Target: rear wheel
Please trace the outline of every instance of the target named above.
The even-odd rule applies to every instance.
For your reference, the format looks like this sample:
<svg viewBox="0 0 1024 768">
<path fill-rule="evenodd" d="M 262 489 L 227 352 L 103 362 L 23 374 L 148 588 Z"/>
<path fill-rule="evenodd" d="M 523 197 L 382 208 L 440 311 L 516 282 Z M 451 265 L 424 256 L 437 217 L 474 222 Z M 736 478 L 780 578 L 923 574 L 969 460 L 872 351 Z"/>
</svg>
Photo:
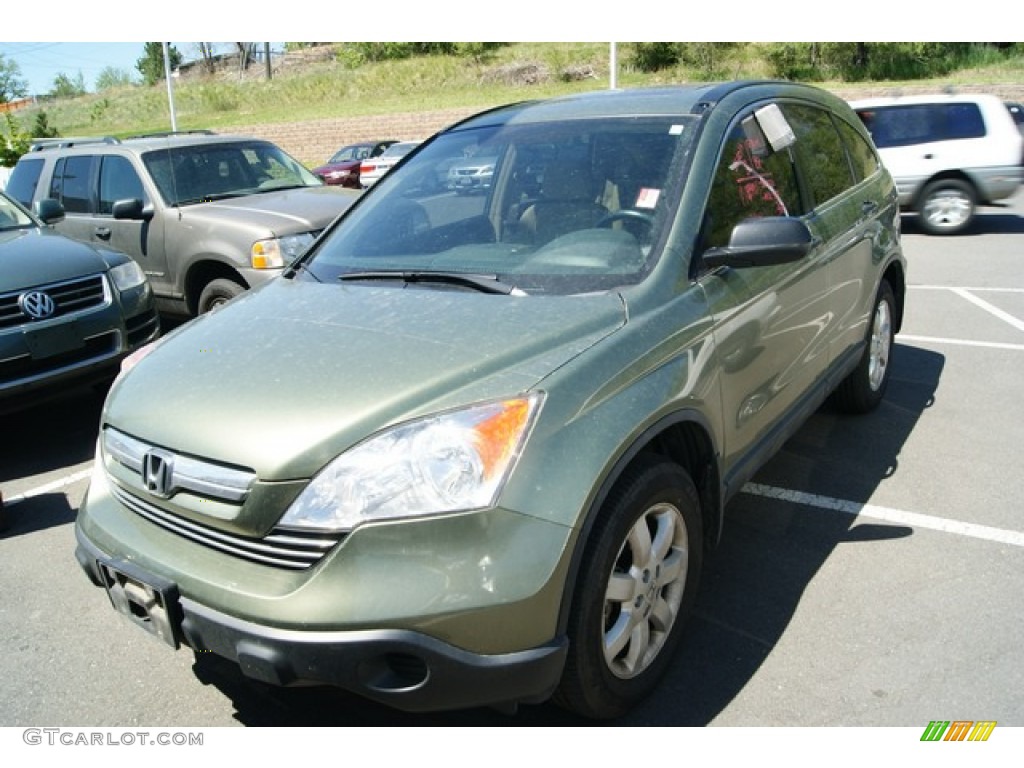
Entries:
<svg viewBox="0 0 1024 768">
<path fill-rule="evenodd" d="M 891 358 L 894 341 L 895 301 L 892 289 L 887 280 L 883 280 L 879 288 L 863 355 L 857 367 L 836 389 L 833 398 L 838 407 L 850 413 L 866 413 L 876 408 L 884 396 L 890 376 Z"/>
<path fill-rule="evenodd" d="M 702 560 L 702 527 L 698 494 L 688 474 L 675 463 L 653 457 L 640 460 L 628 469 L 608 498 L 592 532 L 579 577 L 569 623 L 569 655 L 555 701 L 564 707 L 594 719 L 620 716 L 655 687 L 678 644 L 683 627 L 694 602 Z"/>
<path fill-rule="evenodd" d="M 923 191 L 919 207 L 920 223 L 925 231 L 934 235 L 948 235 L 961 233 L 969 226 L 974 217 L 976 201 L 974 191 L 970 184 L 957 179 L 945 179 L 932 182 Z"/>
</svg>

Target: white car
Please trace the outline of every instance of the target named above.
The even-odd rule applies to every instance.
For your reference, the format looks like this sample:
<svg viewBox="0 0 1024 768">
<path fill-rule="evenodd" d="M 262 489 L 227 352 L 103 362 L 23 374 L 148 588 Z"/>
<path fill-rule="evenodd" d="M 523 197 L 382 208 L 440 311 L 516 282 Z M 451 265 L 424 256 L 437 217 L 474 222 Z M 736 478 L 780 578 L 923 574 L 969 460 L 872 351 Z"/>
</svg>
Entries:
<svg viewBox="0 0 1024 768">
<path fill-rule="evenodd" d="M 377 156 L 363 160 L 359 169 L 359 177 L 361 186 L 365 189 L 370 187 L 375 183 L 402 158 L 420 144 L 420 140 L 404 141 L 393 144 Z"/>
<path fill-rule="evenodd" d="M 991 95 L 962 94 L 917 96 L 857 100 L 850 103 L 870 132 L 884 163 L 896 181 L 901 207 L 918 213 L 921 227 L 930 234 L 957 234 L 966 230 L 973 220 L 978 205 L 990 204 L 1014 195 L 1024 180 L 1024 138 L 1018 130 L 1008 107 L 1001 98 Z"/>
</svg>

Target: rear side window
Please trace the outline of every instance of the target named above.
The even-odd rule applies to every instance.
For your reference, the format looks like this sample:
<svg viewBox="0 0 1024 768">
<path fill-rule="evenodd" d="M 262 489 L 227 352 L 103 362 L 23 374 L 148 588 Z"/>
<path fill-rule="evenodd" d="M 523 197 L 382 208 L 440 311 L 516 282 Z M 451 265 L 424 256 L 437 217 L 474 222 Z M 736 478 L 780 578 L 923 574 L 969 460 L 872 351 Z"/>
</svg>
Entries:
<svg viewBox="0 0 1024 768">
<path fill-rule="evenodd" d="M 837 125 L 844 144 L 847 148 L 855 176 L 858 181 L 870 177 L 879 167 L 879 161 L 878 156 L 863 136 L 847 123 L 841 120 L 837 120 Z"/>
<path fill-rule="evenodd" d="M 837 196 L 853 185 L 854 181 L 842 140 L 829 114 L 822 109 L 788 104 L 783 106 L 783 110 L 797 138 L 795 149 L 802 172 L 812 192 L 815 205 L 820 205 Z"/>
<path fill-rule="evenodd" d="M 90 187 L 91 169 L 95 158 L 91 156 L 73 156 L 57 160 L 51 184 L 49 196 L 61 202 L 66 212 L 71 213 L 92 213 L 92 197 Z"/>
<path fill-rule="evenodd" d="M 44 163 L 44 159 L 22 159 L 16 165 L 7 183 L 6 192 L 24 206 L 31 207 Z"/>
<path fill-rule="evenodd" d="M 979 106 L 971 101 L 965 103 L 902 105 L 859 109 L 858 114 L 868 129 L 876 146 L 880 148 L 905 146 L 923 143 L 984 137 L 986 133 L 984 121 Z"/>
</svg>

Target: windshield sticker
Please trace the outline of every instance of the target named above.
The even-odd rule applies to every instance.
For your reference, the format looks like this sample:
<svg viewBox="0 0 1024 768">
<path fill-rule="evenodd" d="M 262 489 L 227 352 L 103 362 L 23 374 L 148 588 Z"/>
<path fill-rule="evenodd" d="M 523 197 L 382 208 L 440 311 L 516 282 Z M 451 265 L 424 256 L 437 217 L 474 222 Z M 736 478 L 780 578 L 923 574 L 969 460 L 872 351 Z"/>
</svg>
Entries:
<svg viewBox="0 0 1024 768">
<path fill-rule="evenodd" d="M 669 130 L 669 135 L 681 135 L 684 130 L 684 126 L 680 124 L 673 124 Z"/>
<path fill-rule="evenodd" d="M 640 209 L 653 209 L 656 207 L 661 191 L 660 189 L 646 188 L 641 188 L 638 193 L 635 205 L 634 207 Z"/>
</svg>

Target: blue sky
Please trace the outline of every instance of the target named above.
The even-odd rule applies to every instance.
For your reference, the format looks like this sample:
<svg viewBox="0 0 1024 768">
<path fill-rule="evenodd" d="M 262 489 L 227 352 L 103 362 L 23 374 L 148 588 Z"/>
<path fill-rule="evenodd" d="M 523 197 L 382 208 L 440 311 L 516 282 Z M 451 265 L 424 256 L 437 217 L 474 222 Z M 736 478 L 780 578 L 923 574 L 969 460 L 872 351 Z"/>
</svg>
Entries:
<svg viewBox="0 0 1024 768">
<path fill-rule="evenodd" d="M 8 61 L 16 62 L 31 94 L 44 94 L 53 90 L 53 83 L 58 74 L 63 73 L 75 82 L 80 72 L 88 90 L 94 90 L 96 77 L 107 67 L 125 70 L 135 79 L 140 77 L 135 63 L 144 55 L 144 42 L 0 42 L 0 51 Z M 186 61 L 198 58 L 197 42 L 172 43 Z M 228 44 L 219 44 L 222 50 L 226 50 Z M 280 49 L 280 43 L 274 45 L 275 51 Z"/>
</svg>

